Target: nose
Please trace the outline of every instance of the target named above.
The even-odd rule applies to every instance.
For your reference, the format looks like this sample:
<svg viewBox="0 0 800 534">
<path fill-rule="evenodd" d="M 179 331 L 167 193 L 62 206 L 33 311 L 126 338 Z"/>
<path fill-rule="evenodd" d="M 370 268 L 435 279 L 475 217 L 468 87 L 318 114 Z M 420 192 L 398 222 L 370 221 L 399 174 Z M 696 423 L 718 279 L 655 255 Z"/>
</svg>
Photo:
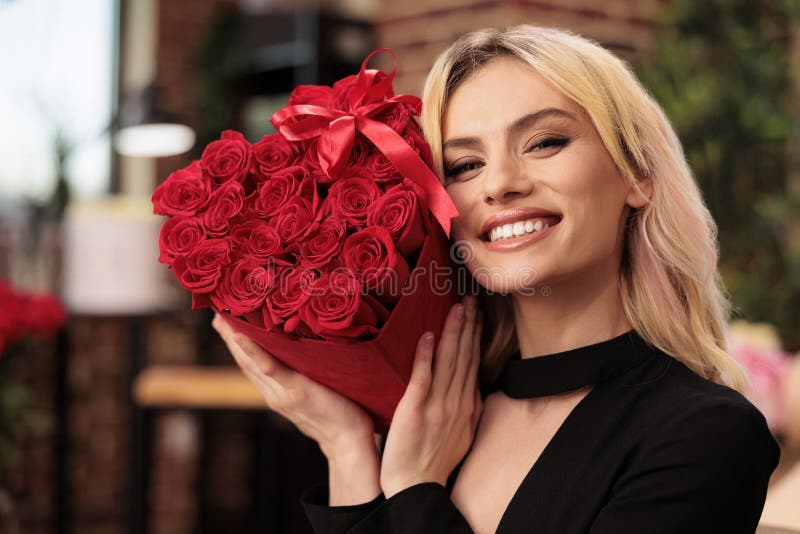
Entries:
<svg viewBox="0 0 800 534">
<path fill-rule="evenodd" d="M 533 185 L 532 180 L 525 174 L 522 164 L 512 158 L 507 157 L 497 161 L 492 172 L 487 173 L 484 188 L 484 201 L 489 204 L 503 203 L 518 197 L 523 197 L 531 193 Z"/>
</svg>

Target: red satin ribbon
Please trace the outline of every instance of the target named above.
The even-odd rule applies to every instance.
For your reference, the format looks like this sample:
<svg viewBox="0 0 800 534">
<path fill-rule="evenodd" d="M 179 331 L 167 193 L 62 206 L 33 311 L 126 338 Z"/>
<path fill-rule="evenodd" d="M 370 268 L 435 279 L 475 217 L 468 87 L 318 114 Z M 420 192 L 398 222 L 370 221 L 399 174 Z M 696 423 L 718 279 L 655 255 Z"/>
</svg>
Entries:
<svg viewBox="0 0 800 534">
<path fill-rule="evenodd" d="M 396 70 L 396 56 L 390 48 L 380 48 L 369 54 L 363 62 L 354 87 L 347 98 L 350 112 L 313 105 L 300 105 L 288 106 L 273 114 L 270 121 L 284 137 L 293 141 L 301 141 L 318 137 L 318 152 L 322 169 L 331 174 L 341 171 L 350 160 L 357 130 L 367 137 L 386 157 L 395 167 L 401 175 L 413 181 L 421 187 L 426 196 L 426 203 L 448 237 L 450 236 L 450 219 L 458 215 L 457 209 L 436 176 L 404 139 L 388 125 L 370 118 L 394 106 L 401 105 L 410 106 L 418 116 L 422 107 L 420 99 L 411 95 L 393 95 L 392 83 Z M 365 68 L 370 58 L 381 51 L 388 51 L 393 56 L 393 68 L 390 74 L 378 80 L 378 70 Z"/>
</svg>

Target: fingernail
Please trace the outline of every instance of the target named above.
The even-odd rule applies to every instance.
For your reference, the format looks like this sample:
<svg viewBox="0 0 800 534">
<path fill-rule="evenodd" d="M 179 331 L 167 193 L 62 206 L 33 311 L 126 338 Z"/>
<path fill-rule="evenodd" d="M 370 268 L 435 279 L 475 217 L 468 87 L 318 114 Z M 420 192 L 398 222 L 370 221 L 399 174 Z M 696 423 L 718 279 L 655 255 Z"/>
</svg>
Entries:
<svg viewBox="0 0 800 534">
<path fill-rule="evenodd" d="M 456 307 L 456 318 L 459 319 L 459 320 L 463 318 L 464 314 L 464 308 L 462 304 L 457 304 Z"/>
<path fill-rule="evenodd" d="M 427 346 L 428 346 L 432 345 L 434 336 L 433 337 L 433 333 L 429 332 L 428 332 L 423 335 L 423 343 Z"/>
</svg>

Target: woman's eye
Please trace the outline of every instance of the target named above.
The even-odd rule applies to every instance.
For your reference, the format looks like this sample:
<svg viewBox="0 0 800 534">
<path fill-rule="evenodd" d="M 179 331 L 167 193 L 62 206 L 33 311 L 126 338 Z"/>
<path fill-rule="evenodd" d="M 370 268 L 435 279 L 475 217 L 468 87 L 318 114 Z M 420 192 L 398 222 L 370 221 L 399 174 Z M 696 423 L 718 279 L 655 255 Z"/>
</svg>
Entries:
<svg viewBox="0 0 800 534">
<path fill-rule="evenodd" d="M 445 170 L 445 178 L 447 179 L 455 177 L 465 172 L 471 171 L 476 169 L 480 167 L 481 163 L 477 161 L 470 161 L 472 162 L 467 162 L 450 167 Z"/>
<path fill-rule="evenodd" d="M 538 151 L 543 150 L 548 148 L 561 147 L 567 144 L 571 139 L 567 137 L 557 137 L 555 138 L 548 138 L 541 141 L 529 147 L 528 151 Z"/>
</svg>

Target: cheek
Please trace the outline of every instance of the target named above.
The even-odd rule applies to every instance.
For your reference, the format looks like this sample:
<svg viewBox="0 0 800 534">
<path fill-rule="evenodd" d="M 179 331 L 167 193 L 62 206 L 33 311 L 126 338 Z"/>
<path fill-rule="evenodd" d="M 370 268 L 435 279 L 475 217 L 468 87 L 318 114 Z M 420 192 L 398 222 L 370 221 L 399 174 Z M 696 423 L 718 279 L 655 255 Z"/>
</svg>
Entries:
<svg viewBox="0 0 800 534">
<path fill-rule="evenodd" d="M 451 240 L 467 239 L 473 236 L 473 232 L 469 229 L 477 227 L 475 221 L 470 221 L 470 216 L 475 210 L 475 206 L 469 201 L 470 195 L 464 190 L 468 189 L 462 185 L 461 187 L 449 187 L 447 191 L 455 206 L 459 213 L 459 215 L 451 220 Z M 475 198 L 474 194 L 471 198 Z"/>
</svg>

